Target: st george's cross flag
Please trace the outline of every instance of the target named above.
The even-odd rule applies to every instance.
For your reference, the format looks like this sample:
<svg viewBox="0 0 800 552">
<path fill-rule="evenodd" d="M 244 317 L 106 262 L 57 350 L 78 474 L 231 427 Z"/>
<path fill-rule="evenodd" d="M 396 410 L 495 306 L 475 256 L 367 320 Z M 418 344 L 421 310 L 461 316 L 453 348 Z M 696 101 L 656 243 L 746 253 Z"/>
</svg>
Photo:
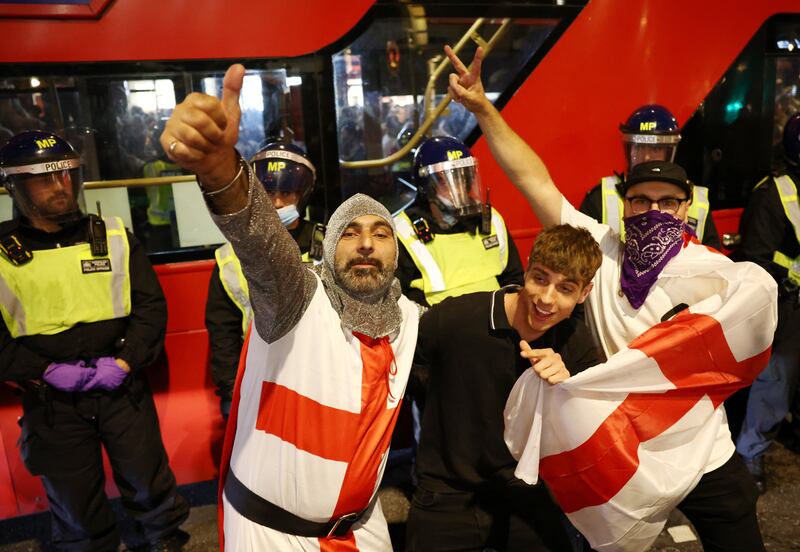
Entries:
<svg viewBox="0 0 800 552">
<path fill-rule="evenodd" d="M 528 483 L 536 482 L 540 474 L 564 511 L 597 551 L 646 551 L 661 531 L 669 514 L 692 489 L 707 470 L 721 423 L 726 423 L 721 403 L 734 391 L 749 384 L 766 364 L 777 320 L 775 282 L 761 268 L 749 263 L 726 262 L 714 268 L 714 278 L 700 278 L 700 285 L 711 286 L 704 298 L 666 321 L 654 326 L 602 363 L 556 385 L 545 384 L 530 368 L 519 378 L 507 401 L 505 413 L 507 446 L 519 463 L 515 475 Z"/>
</svg>

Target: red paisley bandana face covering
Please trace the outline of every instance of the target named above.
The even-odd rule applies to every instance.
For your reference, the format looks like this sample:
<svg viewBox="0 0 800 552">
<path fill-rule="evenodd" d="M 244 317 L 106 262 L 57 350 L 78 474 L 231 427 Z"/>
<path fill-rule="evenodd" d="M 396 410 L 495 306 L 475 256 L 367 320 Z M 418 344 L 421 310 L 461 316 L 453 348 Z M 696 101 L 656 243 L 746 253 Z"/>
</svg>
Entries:
<svg viewBox="0 0 800 552">
<path fill-rule="evenodd" d="M 651 288 L 666 265 L 682 248 L 684 231 L 692 232 L 690 228 L 670 214 L 654 210 L 629 217 L 624 220 L 626 240 L 624 248 L 621 276 L 621 289 L 633 307 L 637 309 L 643 304 Z"/>
</svg>

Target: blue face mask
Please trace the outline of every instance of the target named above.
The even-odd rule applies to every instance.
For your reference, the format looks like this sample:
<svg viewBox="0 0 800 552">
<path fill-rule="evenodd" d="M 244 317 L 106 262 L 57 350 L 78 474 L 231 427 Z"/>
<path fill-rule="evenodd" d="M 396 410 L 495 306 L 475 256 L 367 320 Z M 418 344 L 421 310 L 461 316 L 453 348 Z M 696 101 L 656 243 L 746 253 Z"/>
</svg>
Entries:
<svg viewBox="0 0 800 552">
<path fill-rule="evenodd" d="M 295 204 L 289 204 L 276 210 L 284 227 L 287 227 L 297 220 L 299 217 L 299 213 Z"/>
</svg>

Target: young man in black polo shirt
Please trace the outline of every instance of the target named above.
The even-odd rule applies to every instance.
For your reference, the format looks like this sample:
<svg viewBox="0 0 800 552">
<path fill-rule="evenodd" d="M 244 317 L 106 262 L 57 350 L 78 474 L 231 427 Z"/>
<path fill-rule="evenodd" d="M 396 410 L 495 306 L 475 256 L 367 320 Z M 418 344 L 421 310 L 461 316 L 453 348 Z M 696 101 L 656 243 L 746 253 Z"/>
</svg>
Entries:
<svg viewBox="0 0 800 552">
<path fill-rule="evenodd" d="M 592 287 L 591 281 L 603 258 L 597 244 L 587 230 L 561 224 L 541 232 L 531 252 L 524 287 L 508 286 L 494 292 L 483 292 L 450 298 L 432 308 L 421 320 L 414 369 L 428 379 L 428 394 L 417 458 L 417 485 L 408 519 L 406 549 L 414 552 L 456 550 L 572 550 L 559 509 L 542 484 L 531 486 L 513 476 L 516 465 L 503 440 L 504 425 L 503 412 L 509 394 L 517 378 L 530 367 L 551 385 L 603 361 L 588 329 L 580 322 L 569 318 L 576 305 L 584 301 Z"/>
</svg>

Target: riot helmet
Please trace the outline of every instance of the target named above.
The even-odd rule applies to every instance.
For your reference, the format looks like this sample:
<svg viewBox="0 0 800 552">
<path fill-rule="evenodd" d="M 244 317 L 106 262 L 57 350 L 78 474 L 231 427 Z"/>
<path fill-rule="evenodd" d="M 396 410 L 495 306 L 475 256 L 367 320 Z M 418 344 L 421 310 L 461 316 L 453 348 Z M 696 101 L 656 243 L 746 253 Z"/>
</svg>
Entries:
<svg viewBox="0 0 800 552">
<path fill-rule="evenodd" d="M 282 203 L 294 203 L 301 213 L 304 209 L 314 186 L 316 171 L 314 166 L 303 149 L 293 144 L 286 142 L 271 142 L 254 155 L 250 160 L 256 175 L 275 204 L 277 199 Z"/>
<path fill-rule="evenodd" d="M 795 166 L 800 165 L 800 112 L 791 116 L 787 121 L 784 127 L 782 140 L 785 156 L 788 161 Z"/>
<path fill-rule="evenodd" d="M 649 104 L 636 109 L 620 127 L 629 172 L 636 165 L 643 162 L 656 160 L 672 162 L 675 156 L 677 146 L 681 138 L 678 122 L 669 110 L 659 104 Z"/>
<path fill-rule="evenodd" d="M 438 136 L 427 140 L 418 147 L 414 159 L 414 177 L 418 194 L 428 200 L 433 216 L 442 227 L 447 228 L 454 226 L 458 222 L 482 216 L 484 195 L 477 167 L 477 160 L 466 145 L 457 139 L 447 136 Z"/>
<path fill-rule="evenodd" d="M 56 134 L 40 131 L 26 131 L 11 138 L 0 150 L 0 180 L 12 198 L 16 212 L 34 223 L 38 221 L 60 225 L 79 219 L 84 215 L 82 189 L 82 177 L 80 156 L 66 140 Z"/>
</svg>

